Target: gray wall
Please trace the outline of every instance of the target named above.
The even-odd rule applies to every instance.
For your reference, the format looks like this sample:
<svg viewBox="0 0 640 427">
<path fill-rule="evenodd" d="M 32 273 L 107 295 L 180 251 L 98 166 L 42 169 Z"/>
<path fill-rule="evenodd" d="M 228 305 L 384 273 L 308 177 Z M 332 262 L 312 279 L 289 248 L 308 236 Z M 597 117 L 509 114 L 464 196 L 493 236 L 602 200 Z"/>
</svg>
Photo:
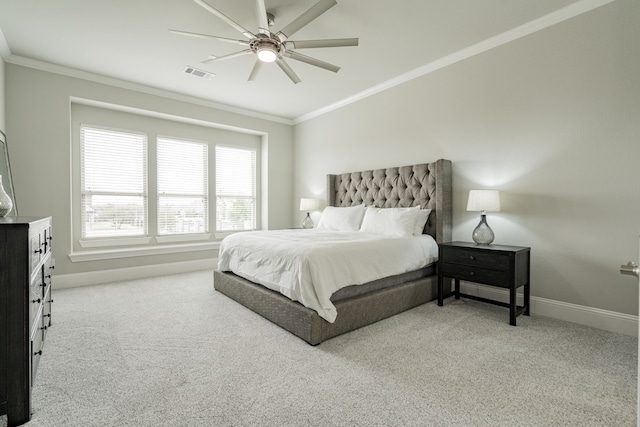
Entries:
<svg viewBox="0 0 640 427">
<path fill-rule="evenodd" d="M 444 158 L 454 161 L 454 240 L 469 241 L 480 214 L 465 211 L 468 189 L 495 188 L 501 190 L 503 211 L 487 217 L 496 234 L 495 243 L 532 246 L 532 296 L 635 315 L 638 311 L 638 284 L 618 273 L 619 264 L 638 258 L 640 222 L 640 190 L 638 168 L 640 156 L 640 1 L 620 0 L 590 12 L 295 126 L 295 199 L 315 194 L 324 197 L 324 174 L 410 164 Z"/>
<path fill-rule="evenodd" d="M 6 64 L 6 85 L 6 120 L 13 179 L 19 211 L 22 216 L 52 215 L 54 224 L 56 274 L 67 274 L 216 258 L 217 251 L 190 252 L 168 255 L 147 256 L 110 260 L 72 263 L 68 257 L 72 247 L 71 236 L 71 170 L 70 97 L 76 97 L 235 127 L 268 134 L 268 143 L 262 153 L 262 184 L 266 191 L 262 196 L 267 208 L 262 218 L 271 229 L 289 227 L 292 221 L 292 176 L 293 130 L 290 125 L 246 116 L 167 98 L 11 64 Z"/>
</svg>

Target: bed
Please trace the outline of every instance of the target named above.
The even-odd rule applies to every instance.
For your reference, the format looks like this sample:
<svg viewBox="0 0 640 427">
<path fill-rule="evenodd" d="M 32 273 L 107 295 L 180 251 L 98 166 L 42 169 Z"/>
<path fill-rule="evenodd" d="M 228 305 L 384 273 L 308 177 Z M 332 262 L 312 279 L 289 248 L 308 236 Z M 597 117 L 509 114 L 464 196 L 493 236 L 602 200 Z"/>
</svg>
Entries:
<svg viewBox="0 0 640 427">
<path fill-rule="evenodd" d="M 331 322 L 320 316 L 316 311 L 288 298 L 280 293 L 228 271 L 214 270 L 214 289 L 257 313 L 312 345 L 316 345 L 328 339 L 389 317 L 437 298 L 437 262 L 424 268 L 375 280 L 364 285 L 346 287 L 332 295 L 331 299 L 336 312 L 335 320 Z M 441 159 L 434 162 L 407 166 L 363 171 L 327 176 L 327 206 L 338 207 L 352 207 L 363 204 L 380 208 L 415 207 L 431 210 L 423 232 L 433 237 L 437 243 L 451 241 L 452 186 L 450 161 Z"/>
</svg>

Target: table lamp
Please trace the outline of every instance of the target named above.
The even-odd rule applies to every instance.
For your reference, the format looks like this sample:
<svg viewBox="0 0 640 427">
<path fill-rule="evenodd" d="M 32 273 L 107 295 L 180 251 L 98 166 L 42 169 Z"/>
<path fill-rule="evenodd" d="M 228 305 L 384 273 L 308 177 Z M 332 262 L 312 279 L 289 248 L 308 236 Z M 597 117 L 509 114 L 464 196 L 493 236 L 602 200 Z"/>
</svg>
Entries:
<svg viewBox="0 0 640 427">
<path fill-rule="evenodd" d="M 473 232 L 472 237 L 475 243 L 479 245 L 490 245 L 494 239 L 494 234 L 492 230 L 486 222 L 486 212 L 496 212 L 501 211 L 499 191 L 495 190 L 470 190 L 468 200 L 467 211 L 481 211 L 481 217 L 480 222 Z"/>
<path fill-rule="evenodd" d="M 314 223 L 310 216 L 310 211 L 318 210 L 319 204 L 317 199 L 309 198 L 300 198 L 300 211 L 307 211 L 306 216 L 302 223 L 302 228 L 309 229 L 314 227 Z"/>
</svg>

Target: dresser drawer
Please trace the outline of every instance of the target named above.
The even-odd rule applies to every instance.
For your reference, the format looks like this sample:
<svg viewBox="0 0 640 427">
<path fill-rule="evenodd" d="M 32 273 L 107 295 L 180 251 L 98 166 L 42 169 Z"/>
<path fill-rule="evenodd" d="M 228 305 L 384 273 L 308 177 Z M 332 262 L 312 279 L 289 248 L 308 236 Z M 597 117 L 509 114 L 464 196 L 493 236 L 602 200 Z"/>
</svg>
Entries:
<svg viewBox="0 0 640 427">
<path fill-rule="evenodd" d="M 51 294 L 51 286 L 46 287 L 46 291 L 43 302 L 42 328 L 43 332 L 43 341 L 46 336 L 48 328 L 51 326 L 51 305 L 53 301 Z"/>
<path fill-rule="evenodd" d="M 30 362 L 31 369 L 30 376 L 31 382 L 31 386 L 35 385 L 36 375 L 43 347 L 43 335 L 40 326 L 32 332 L 30 349 L 31 351 L 31 364 Z"/>
<path fill-rule="evenodd" d="M 51 227 L 51 223 L 48 219 L 33 223 L 29 230 L 29 242 L 30 264 L 30 270 L 32 275 L 47 254 L 51 252 L 52 236 Z"/>
<path fill-rule="evenodd" d="M 443 247 L 442 250 L 441 259 L 445 262 L 491 269 L 495 270 L 506 271 L 510 269 L 510 258 L 508 254 L 503 255 L 495 253 L 489 253 L 468 249 L 464 249 Z"/>
<path fill-rule="evenodd" d="M 41 308 L 44 299 L 42 286 L 43 282 L 41 273 L 32 279 L 30 286 L 29 301 L 28 299 L 29 309 L 29 325 L 33 325 L 36 317 Z"/>
<path fill-rule="evenodd" d="M 505 271 L 495 270 L 460 264 L 459 264 L 445 262 L 440 265 L 442 275 L 448 277 L 480 283 L 490 284 L 494 286 L 509 288 L 511 275 L 509 271 Z"/>
</svg>

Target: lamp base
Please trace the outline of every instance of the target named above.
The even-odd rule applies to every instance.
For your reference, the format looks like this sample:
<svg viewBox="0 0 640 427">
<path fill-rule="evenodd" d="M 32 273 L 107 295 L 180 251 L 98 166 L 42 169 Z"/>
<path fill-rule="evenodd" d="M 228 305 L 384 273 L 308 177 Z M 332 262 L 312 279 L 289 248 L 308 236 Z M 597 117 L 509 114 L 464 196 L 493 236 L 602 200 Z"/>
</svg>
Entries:
<svg viewBox="0 0 640 427">
<path fill-rule="evenodd" d="M 306 229 L 310 229 L 314 227 L 314 223 L 310 217 L 310 215 L 308 211 L 307 214 L 305 218 L 302 223 L 302 227 Z"/>
<path fill-rule="evenodd" d="M 479 245 L 489 245 L 493 242 L 494 238 L 494 234 L 492 230 L 488 225 L 486 221 L 486 215 L 482 213 L 480 222 L 473 232 L 472 237 L 475 243 Z"/>
</svg>

